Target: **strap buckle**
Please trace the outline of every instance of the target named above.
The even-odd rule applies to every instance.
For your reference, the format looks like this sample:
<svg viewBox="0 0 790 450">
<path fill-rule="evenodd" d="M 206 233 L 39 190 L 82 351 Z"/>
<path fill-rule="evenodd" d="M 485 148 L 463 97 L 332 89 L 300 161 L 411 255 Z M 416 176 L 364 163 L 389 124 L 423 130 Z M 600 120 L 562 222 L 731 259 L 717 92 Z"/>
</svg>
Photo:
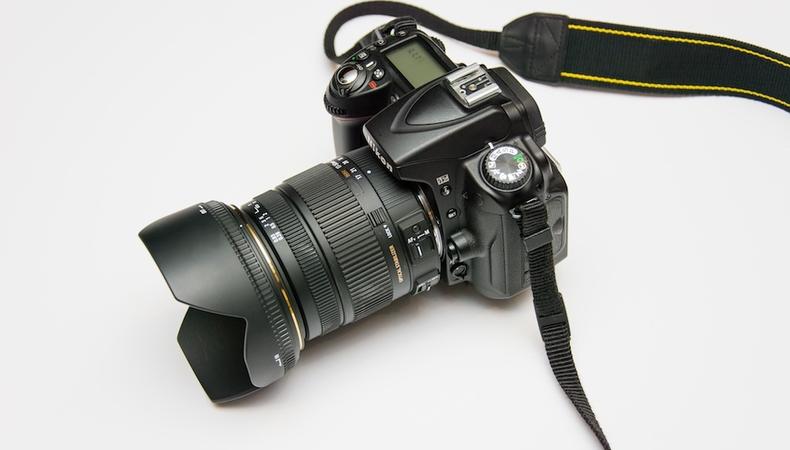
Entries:
<svg viewBox="0 0 790 450">
<path fill-rule="evenodd" d="M 538 317 L 537 319 L 540 330 L 543 330 L 547 327 L 558 324 L 568 324 L 568 318 L 566 312 L 562 310 L 562 312 L 557 313 L 546 316 Z"/>
<path fill-rule="evenodd" d="M 525 247 L 528 253 L 538 249 L 549 244 L 553 243 L 553 235 L 550 228 L 547 225 L 546 227 L 537 232 L 523 238 L 522 239 Z"/>
<path fill-rule="evenodd" d="M 538 315 L 537 320 L 539 328 L 542 334 L 548 327 L 555 325 L 564 325 L 570 338 L 570 330 L 567 313 L 565 307 L 563 298 L 560 292 L 558 305 L 562 308 L 559 312 L 543 316 Z"/>
</svg>

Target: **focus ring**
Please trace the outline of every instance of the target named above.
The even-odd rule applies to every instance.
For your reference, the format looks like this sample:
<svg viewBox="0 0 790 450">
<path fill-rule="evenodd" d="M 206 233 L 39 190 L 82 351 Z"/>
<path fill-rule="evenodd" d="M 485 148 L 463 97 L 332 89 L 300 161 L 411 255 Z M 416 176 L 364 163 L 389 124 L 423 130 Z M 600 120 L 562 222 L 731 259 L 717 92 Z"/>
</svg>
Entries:
<svg viewBox="0 0 790 450">
<path fill-rule="evenodd" d="M 274 333 L 275 340 L 280 350 L 280 357 L 286 370 L 294 366 L 296 362 L 296 357 L 294 345 L 286 320 L 285 314 L 280 305 L 280 301 L 274 291 L 263 266 L 248 240 L 238 221 L 224 204 L 214 201 L 205 202 L 206 209 L 220 226 L 231 244 L 256 292 L 260 305 L 264 312 Z"/>
<path fill-rule="evenodd" d="M 385 256 L 366 214 L 346 183 L 329 165 L 318 165 L 285 181 L 296 190 L 311 212 L 329 244 L 338 262 L 353 305 L 354 320 L 364 317 L 393 301 L 393 283 L 386 263 Z"/>
<path fill-rule="evenodd" d="M 340 299 L 333 286 L 332 280 L 317 251 L 304 226 L 296 215 L 291 205 L 278 192 L 268 191 L 258 198 L 271 215 L 284 237 L 295 258 L 304 277 L 317 309 L 322 329 L 321 334 L 327 333 L 339 327 L 341 323 L 341 307 Z"/>
</svg>

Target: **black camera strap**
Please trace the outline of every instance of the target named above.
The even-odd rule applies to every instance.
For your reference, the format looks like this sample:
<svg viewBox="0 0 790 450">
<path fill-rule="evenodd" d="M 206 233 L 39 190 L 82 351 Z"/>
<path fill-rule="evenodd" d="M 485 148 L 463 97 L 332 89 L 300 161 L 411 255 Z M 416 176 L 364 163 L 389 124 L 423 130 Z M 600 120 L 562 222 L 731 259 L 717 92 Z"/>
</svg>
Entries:
<svg viewBox="0 0 790 450">
<path fill-rule="evenodd" d="M 373 1 L 355 4 L 343 10 L 332 19 L 325 33 L 324 45 L 326 56 L 337 62 L 342 62 L 358 48 L 337 56 L 334 45 L 335 35 L 343 24 L 357 17 L 369 15 L 411 16 L 421 25 L 436 32 L 480 48 L 497 51 L 506 66 L 524 78 L 535 81 L 574 86 L 585 86 L 624 91 L 688 95 L 721 95 L 743 97 L 764 102 L 790 112 L 790 58 L 767 49 L 727 38 L 693 33 L 662 30 L 575 19 L 563 15 L 535 13 L 518 18 L 505 26 L 501 32 L 477 30 L 457 26 L 423 9 L 399 2 Z"/>
<path fill-rule="evenodd" d="M 497 51 L 507 67 L 528 80 L 564 85 L 600 88 L 623 91 L 688 95 L 722 95 L 749 98 L 790 111 L 790 58 L 770 50 L 727 38 L 693 33 L 670 31 L 574 19 L 563 15 L 536 13 L 521 17 L 506 25 L 501 32 L 478 30 L 457 26 L 421 8 L 399 2 L 371 1 L 352 5 L 338 13 L 328 25 L 324 39 L 324 49 L 327 57 L 340 64 L 360 48 L 353 48 L 341 55 L 336 54 L 334 42 L 337 32 L 348 21 L 365 15 L 410 16 L 422 26 L 438 33 L 480 48 Z M 581 384 L 571 351 L 569 325 L 563 299 L 558 289 L 555 277 L 551 233 L 544 204 L 536 199 L 520 205 L 518 221 L 529 264 L 529 273 L 538 323 L 551 368 L 565 393 L 605 449 L 610 446 L 594 414 Z"/>
<path fill-rule="evenodd" d="M 541 335 L 544 342 L 548 359 L 553 372 L 559 384 L 579 413 L 598 439 L 604 449 L 611 449 L 590 405 L 580 381 L 571 350 L 570 341 L 571 334 L 562 294 L 558 290 L 555 274 L 552 243 L 553 235 L 549 226 L 547 211 L 543 202 L 536 198 L 521 205 L 518 209 L 520 214 L 519 223 L 523 244 L 527 253 L 534 306 Z"/>
</svg>

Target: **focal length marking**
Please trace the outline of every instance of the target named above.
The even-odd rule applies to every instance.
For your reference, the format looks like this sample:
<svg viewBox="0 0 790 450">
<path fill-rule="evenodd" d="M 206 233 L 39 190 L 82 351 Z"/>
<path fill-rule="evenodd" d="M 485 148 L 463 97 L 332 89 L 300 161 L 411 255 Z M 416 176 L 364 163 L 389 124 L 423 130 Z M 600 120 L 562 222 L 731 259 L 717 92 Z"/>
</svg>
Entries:
<svg viewBox="0 0 790 450">
<path fill-rule="evenodd" d="M 259 223 L 261 227 L 267 234 L 272 243 L 276 243 L 284 240 L 284 236 L 270 214 L 257 200 L 253 200 L 246 205 L 253 210 L 252 211 Z"/>
<path fill-rule="evenodd" d="M 295 310 L 291 300 L 285 288 L 285 283 L 267 250 L 250 223 L 245 221 L 244 228 L 255 243 L 265 260 L 274 278 L 276 286 L 293 322 L 301 349 L 304 349 L 304 338 L 296 316 Z M 284 237 L 269 213 L 256 199 L 246 205 L 253 210 L 252 211 L 262 230 L 264 230 L 272 243 L 283 241 Z M 240 217 L 244 217 L 241 213 Z"/>
</svg>

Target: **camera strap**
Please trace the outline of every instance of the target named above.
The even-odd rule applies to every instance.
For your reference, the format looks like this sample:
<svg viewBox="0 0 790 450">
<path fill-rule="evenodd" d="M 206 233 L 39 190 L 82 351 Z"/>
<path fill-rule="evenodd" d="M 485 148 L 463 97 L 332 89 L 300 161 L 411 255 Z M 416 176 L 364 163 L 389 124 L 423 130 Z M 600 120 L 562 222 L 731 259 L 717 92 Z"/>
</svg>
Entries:
<svg viewBox="0 0 790 450">
<path fill-rule="evenodd" d="M 328 25 L 324 40 L 325 53 L 332 60 L 340 63 L 358 49 L 352 49 L 342 55 L 335 55 L 334 37 L 343 24 L 357 17 L 369 15 L 411 16 L 421 25 L 438 33 L 483 49 L 497 51 L 507 67 L 527 80 L 564 85 L 599 88 L 620 91 L 689 95 L 720 95 L 750 98 L 790 111 L 790 58 L 770 50 L 746 43 L 722 37 L 582 20 L 555 14 L 535 13 L 520 17 L 506 25 L 501 32 L 477 30 L 457 26 L 423 9 L 399 2 L 371 1 L 352 5 L 338 13 Z"/>
<path fill-rule="evenodd" d="M 534 306 L 541 335 L 544 342 L 548 359 L 553 372 L 559 384 L 576 409 L 595 435 L 604 449 L 611 449 L 590 405 L 580 381 L 571 350 L 570 342 L 571 334 L 563 298 L 558 289 L 555 274 L 552 243 L 553 235 L 549 226 L 547 210 L 543 202 L 537 199 L 533 199 L 519 206 L 520 216 L 518 220 L 522 239 L 527 255 Z"/>
</svg>

